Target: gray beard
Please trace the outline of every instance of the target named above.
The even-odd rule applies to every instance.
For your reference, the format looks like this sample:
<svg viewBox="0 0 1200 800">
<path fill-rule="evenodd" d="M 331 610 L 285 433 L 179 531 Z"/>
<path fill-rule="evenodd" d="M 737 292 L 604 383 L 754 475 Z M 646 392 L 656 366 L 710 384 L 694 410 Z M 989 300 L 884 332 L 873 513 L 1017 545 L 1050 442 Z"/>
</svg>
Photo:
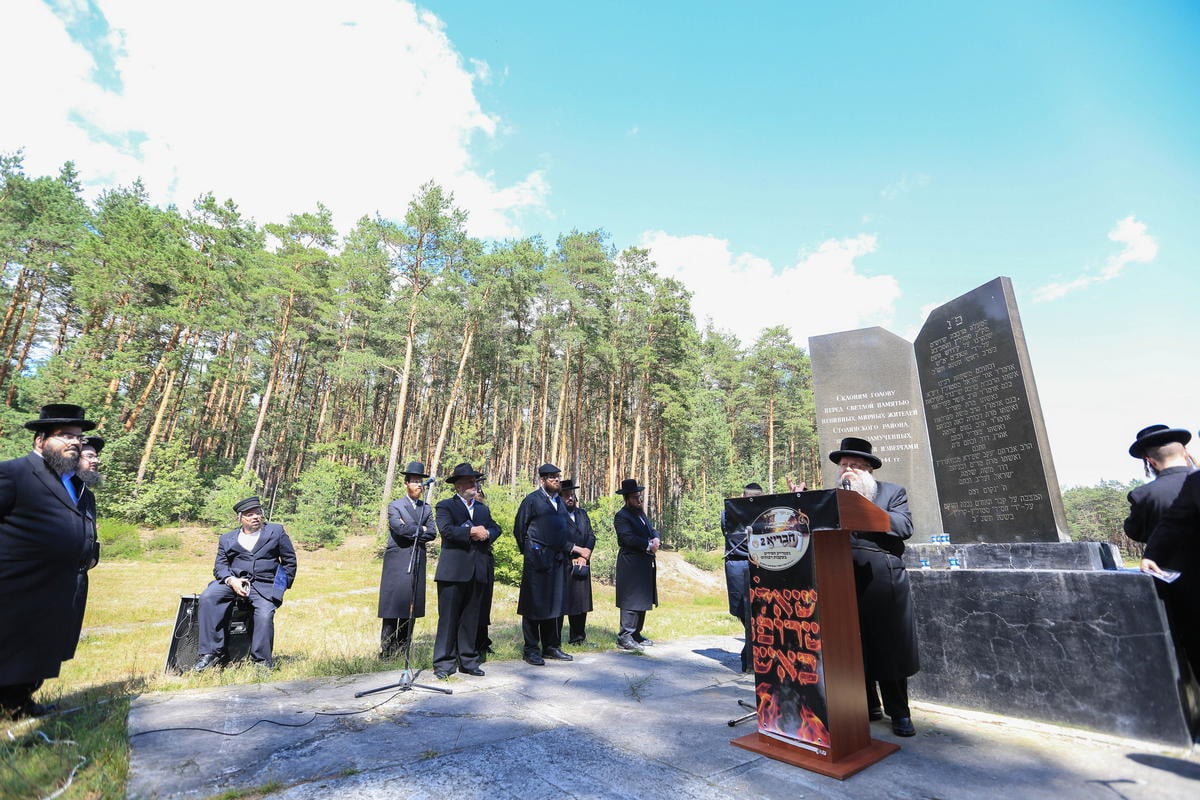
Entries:
<svg viewBox="0 0 1200 800">
<path fill-rule="evenodd" d="M 878 483 L 870 473 L 854 473 L 846 475 L 844 479 L 849 481 L 851 490 L 856 492 L 873 502 L 878 493 Z"/>
<path fill-rule="evenodd" d="M 58 452 L 43 451 L 42 455 L 46 464 L 56 475 L 60 477 L 66 474 L 77 470 L 79 460 L 78 456 L 68 456 Z"/>
<path fill-rule="evenodd" d="M 79 470 L 77 475 L 85 486 L 94 489 L 99 487 L 103 482 L 103 478 L 97 471 L 85 470 Z"/>
</svg>

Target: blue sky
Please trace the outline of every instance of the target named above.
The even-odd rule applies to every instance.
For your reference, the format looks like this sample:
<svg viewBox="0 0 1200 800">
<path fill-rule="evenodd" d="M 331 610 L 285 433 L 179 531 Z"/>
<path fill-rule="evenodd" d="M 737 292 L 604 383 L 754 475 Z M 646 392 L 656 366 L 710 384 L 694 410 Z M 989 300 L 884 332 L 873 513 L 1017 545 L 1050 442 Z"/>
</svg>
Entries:
<svg viewBox="0 0 1200 800">
<path fill-rule="evenodd" d="M 1124 452 L 1140 427 L 1157 422 L 1198 429 L 1200 382 L 1191 352 L 1200 261 L 1200 47 L 1200 6 L 1194 3 L 772 3 L 616 2 L 591 4 L 373 0 L 320 3 L 215 0 L 190 6 L 141 0 L 15 1 L 0 7 L 0 26 L 21 33 L 0 55 L 10 117 L 0 128 L 0 151 L 24 148 L 30 172 L 53 172 L 63 160 L 75 160 L 92 192 L 142 177 L 156 202 L 186 206 L 204 190 L 232 198 L 261 223 L 327 203 L 343 231 L 365 212 L 398 217 L 417 186 L 431 177 L 451 187 L 477 235 L 497 238 L 604 228 L 618 247 L 649 246 L 660 268 L 693 288 L 697 313 L 751 341 L 761 325 L 787 323 L 801 343 L 811 335 L 877 324 L 912 339 L 928 310 L 1001 274 L 1013 278 L 1060 479 L 1067 486 L 1138 477 L 1139 465 Z"/>
</svg>

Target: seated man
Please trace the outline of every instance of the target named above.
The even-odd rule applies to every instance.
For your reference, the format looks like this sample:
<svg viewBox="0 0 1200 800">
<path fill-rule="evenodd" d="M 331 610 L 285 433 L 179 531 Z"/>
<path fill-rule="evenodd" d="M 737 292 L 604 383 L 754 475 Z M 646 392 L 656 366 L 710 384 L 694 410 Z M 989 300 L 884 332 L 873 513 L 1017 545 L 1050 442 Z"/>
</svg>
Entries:
<svg viewBox="0 0 1200 800">
<path fill-rule="evenodd" d="M 241 527 L 220 536 L 214 568 L 214 580 L 200 596 L 198 615 L 200 656 L 194 671 L 203 671 L 219 661 L 225 647 L 225 620 L 230 604 L 238 597 L 246 598 L 253 606 L 253 628 L 250 654 L 253 661 L 269 667 L 273 665 L 273 617 L 276 609 L 282 602 L 284 591 L 292 586 L 296 575 L 297 561 L 293 544 L 282 526 L 265 522 L 259 498 L 255 496 L 239 501 L 233 509 L 238 515 Z"/>
</svg>

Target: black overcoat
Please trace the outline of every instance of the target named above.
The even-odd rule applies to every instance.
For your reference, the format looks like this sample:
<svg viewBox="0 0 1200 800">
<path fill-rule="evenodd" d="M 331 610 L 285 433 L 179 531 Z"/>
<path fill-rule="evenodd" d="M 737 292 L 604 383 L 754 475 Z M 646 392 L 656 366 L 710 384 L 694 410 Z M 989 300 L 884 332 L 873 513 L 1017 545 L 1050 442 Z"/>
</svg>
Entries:
<svg viewBox="0 0 1200 800">
<path fill-rule="evenodd" d="M 891 529 L 885 533 L 854 532 L 851 540 L 865 672 L 868 680 L 895 680 L 915 674 L 919 669 L 915 619 L 908 576 L 903 564 L 904 541 L 912 536 L 912 519 L 904 488 L 892 483 L 880 482 L 874 503 L 889 514 Z"/>
<path fill-rule="evenodd" d="M 1127 495 L 1131 507 L 1129 515 L 1124 522 L 1124 531 L 1129 538 L 1139 542 L 1147 542 L 1162 515 L 1169 507 L 1179 494 L 1186 478 L 1192 471 L 1191 467 L 1180 466 L 1164 469 L 1154 480 L 1136 488 Z"/>
<path fill-rule="evenodd" d="M 476 501 L 473 508 L 473 518 L 469 515 L 467 507 L 459 496 L 455 495 L 438 503 L 435 508 L 435 517 L 438 531 L 443 538 L 435 575 L 435 582 L 470 582 L 491 584 L 494 578 L 494 558 L 492 554 L 492 544 L 501 533 L 499 526 L 494 522 L 486 504 Z M 469 534 L 470 528 L 477 525 L 488 529 L 489 537 L 486 541 L 478 542 L 471 540 Z"/>
<path fill-rule="evenodd" d="M 574 544 L 569 538 L 569 520 L 564 502 L 558 497 L 557 507 L 543 490 L 538 489 L 526 496 L 519 507 L 514 522 L 513 534 L 519 550 L 523 555 L 523 568 L 518 600 L 517 613 L 532 620 L 554 619 L 564 614 L 566 605 L 566 585 L 564 563 L 568 564 Z"/>
<path fill-rule="evenodd" d="M 39 454 L 31 453 L 22 458 L 0 462 L 0 685 L 31 683 L 57 676 L 66 654 L 72 650 L 69 640 L 77 636 L 75 602 L 80 564 L 92 553 L 87 544 L 83 511 L 91 501 L 91 492 L 77 483 L 80 501 L 78 506 Z"/>
<path fill-rule="evenodd" d="M 658 604 L 656 581 L 656 560 L 654 554 L 647 552 L 650 540 L 659 536 L 646 517 L 626 506 L 614 514 L 614 524 L 619 550 L 616 563 L 616 604 L 619 609 L 631 611 L 646 611 Z"/>
<path fill-rule="evenodd" d="M 265 523 L 260 531 L 259 538 L 252 551 L 245 550 L 238 541 L 240 528 L 221 534 L 218 544 L 213 573 L 216 584 L 223 584 L 228 577 L 252 577 L 252 591 L 272 601 L 276 607 L 281 606 L 285 590 L 293 585 L 297 570 L 297 559 L 293 543 L 283 527 L 274 523 Z"/>
<path fill-rule="evenodd" d="M 385 619 L 417 618 L 425 616 L 426 588 L 426 543 L 435 539 L 436 531 L 431 507 L 422 500 L 413 501 L 405 496 L 388 505 L 389 537 L 383 560 L 377 617 Z M 413 597 L 414 577 L 416 590 Z M 416 544 L 415 562 L 413 549 Z M 414 569 L 409 572 L 410 563 Z"/>
<path fill-rule="evenodd" d="M 571 559 L 568 559 L 565 569 L 567 574 L 566 613 L 572 615 L 587 613 L 593 610 L 592 584 L 590 574 L 583 577 L 573 575 L 571 568 Z M 592 551 L 595 547 L 596 538 L 587 513 L 581 506 L 574 511 L 574 521 L 569 521 L 569 537 L 577 545 Z"/>
<path fill-rule="evenodd" d="M 1178 579 L 1166 586 L 1173 621 L 1177 622 L 1176 633 L 1187 654 L 1194 672 L 1200 673 L 1200 595 L 1200 472 L 1192 472 L 1185 479 L 1176 499 L 1164 513 L 1150 537 L 1143 556 L 1154 561 L 1162 568 L 1176 570 L 1181 573 Z"/>
<path fill-rule="evenodd" d="M 69 660 L 74 657 L 82 629 L 82 625 L 85 615 L 89 584 L 89 572 L 93 562 L 99 561 L 100 547 L 98 537 L 95 499 L 94 494 L 89 491 L 85 497 L 81 497 L 79 505 L 83 511 L 85 536 L 84 550 L 78 572 L 74 602 L 74 620 L 72 628 L 66 639 L 67 648 L 63 660 Z"/>
</svg>

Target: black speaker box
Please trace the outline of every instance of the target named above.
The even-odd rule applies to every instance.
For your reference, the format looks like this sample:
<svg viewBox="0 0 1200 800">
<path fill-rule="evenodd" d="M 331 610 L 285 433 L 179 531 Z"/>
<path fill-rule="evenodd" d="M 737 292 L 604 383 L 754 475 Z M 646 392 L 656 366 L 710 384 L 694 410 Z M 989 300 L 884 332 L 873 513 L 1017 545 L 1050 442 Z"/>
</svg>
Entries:
<svg viewBox="0 0 1200 800">
<path fill-rule="evenodd" d="M 191 669 L 199 658 L 199 633 L 198 616 L 199 594 L 181 595 L 164 670 L 181 674 Z M 231 603 L 227 621 L 225 663 L 237 662 L 247 658 L 250 652 L 253 621 L 253 607 L 246 601 L 236 601 Z"/>
</svg>

